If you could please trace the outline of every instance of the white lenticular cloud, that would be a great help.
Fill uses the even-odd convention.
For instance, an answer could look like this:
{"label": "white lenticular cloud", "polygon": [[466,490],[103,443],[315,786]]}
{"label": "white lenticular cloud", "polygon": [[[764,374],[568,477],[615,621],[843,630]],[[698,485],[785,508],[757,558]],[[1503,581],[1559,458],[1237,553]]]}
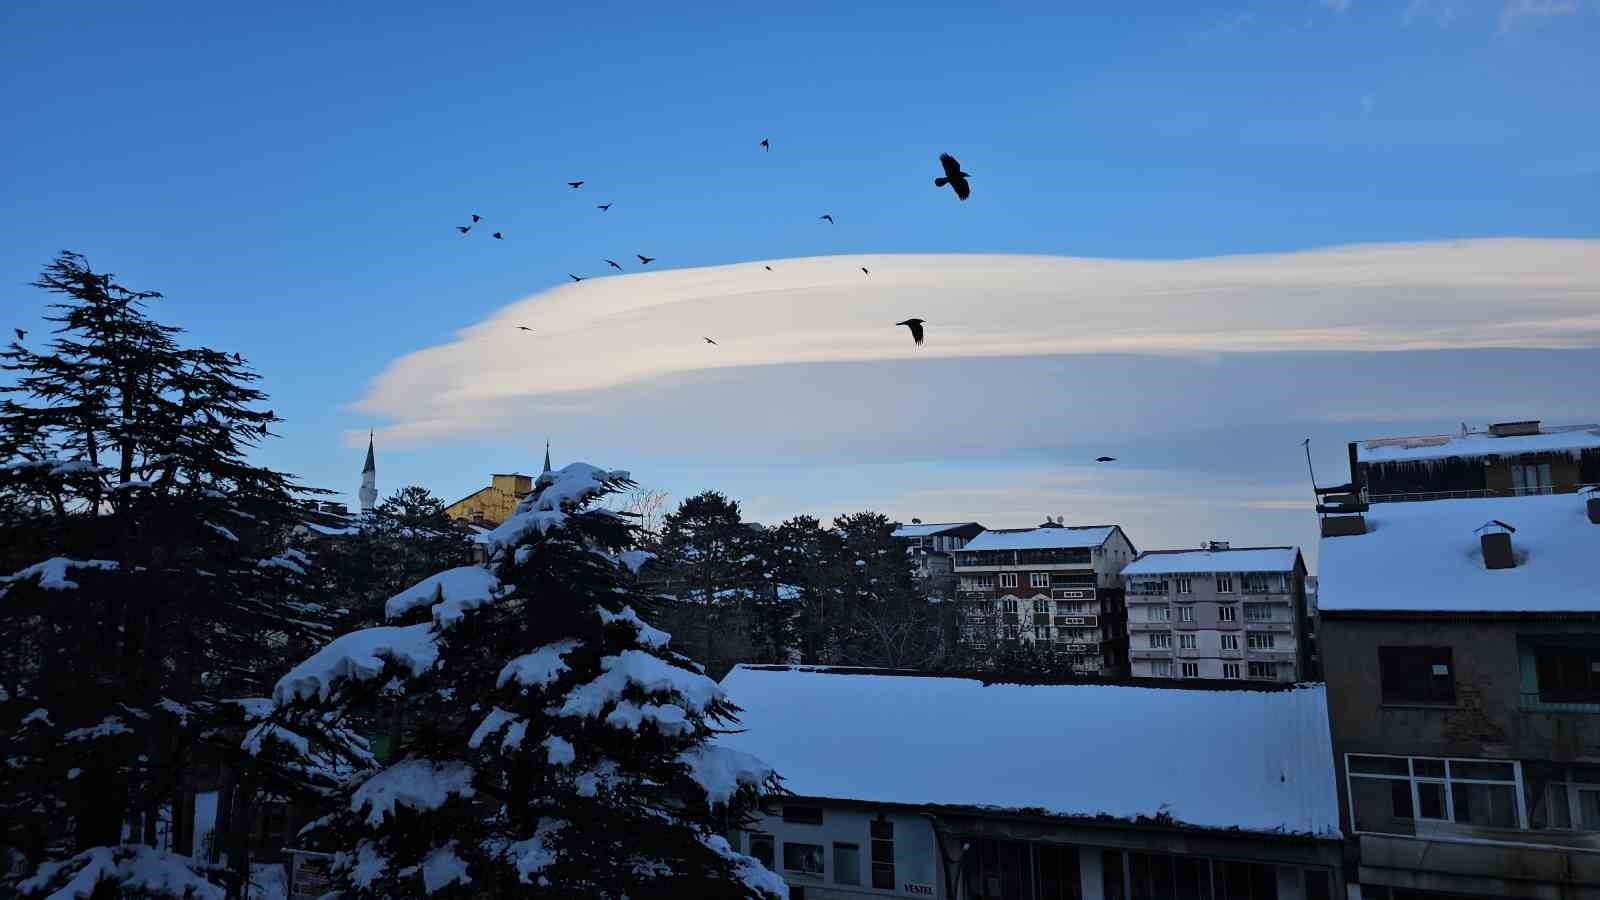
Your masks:
{"label": "white lenticular cloud", "polygon": [[[357,408],[390,419],[389,439],[416,442],[483,434],[521,406],[551,411],[582,402],[589,392],[712,370],[790,364],[1123,353],[1191,356],[1292,351],[1386,351],[1479,348],[1588,348],[1600,346],[1600,241],[1495,239],[1346,247],[1291,253],[1154,261],[989,255],[863,255],[779,260],[591,279],[534,294],[459,332],[452,341],[398,358],[372,381]],[[913,316],[927,320],[927,344],[918,348],[895,322]]]}

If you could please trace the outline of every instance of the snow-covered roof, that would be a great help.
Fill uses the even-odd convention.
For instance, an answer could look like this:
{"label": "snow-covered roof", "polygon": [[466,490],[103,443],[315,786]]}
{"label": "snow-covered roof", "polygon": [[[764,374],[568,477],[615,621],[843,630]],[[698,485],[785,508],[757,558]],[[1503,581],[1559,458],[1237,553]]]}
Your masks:
{"label": "snow-covered roof", "polygon": [[[1600,612],[1600,584],[1595,565],[1600,556],[1600,526],[1586,520],[1584,493],[1497,498],[1459,499],[1374,504],[1366,514],[1368,534],[1322,538],[1319,557],[1318,603],[1320,611]],[[1510,539],[1517,564],[1513,569],[1485,569],[1477,529],[1496,518],[1516,528]]]}
{"label": "snow-covered roof", "polygon": [[891,536],[897,538],[908,538],[923,537],[940,534],[946,531],[966,526],[979,524],[974,522],[948,522],[944,523],[916,523],[897,527]]}
{"label": "snow-covered roof", "polygon": [[1076,526],[1012,530],[985,531],[968,542],[963,549],[971,551],[987,550],[1053,549],[1066,548],[1087,548],[1101,546],[1116,530],[1116,526]]}
{"label": "snow-covered roof", "polygon": [[1600,448],[1600,425],[1589,424],[1546,428],[1533,435],[1497,437],[1481,432],[1385,438],[1363,441],[1356,444],[1357,462],[1384,463],[1438,460],[1454,457],[1478,457],[1490,455],[1566,452],[1575,454],[1583,450]]}
{"label": "snow-covered roof", "polygon": [[1206,549],[1146,551],[1123,569],[1123,576],[1222,572],[1292,572],[1300,553],[1296,546],[1204,550]]}
{"label": "snow-covered roof", "polygon": [[[987,685],[973,679],[740,665],[721,682],[731,700],[741,707],[741,731],[717,737],[720,744],[756,755],[776,769],[789,789],[803,796],[874,802],[1044,809],[1054,814],[1135,818],[1167,814],[1180,823],[1202,827],[1335,835],[1338,831],[1338,813],[1325,696],[1321,685],[1273,691],[1188,689],[1099,685]],[[825,724],[796,713],[797,709],[823,712]]]}

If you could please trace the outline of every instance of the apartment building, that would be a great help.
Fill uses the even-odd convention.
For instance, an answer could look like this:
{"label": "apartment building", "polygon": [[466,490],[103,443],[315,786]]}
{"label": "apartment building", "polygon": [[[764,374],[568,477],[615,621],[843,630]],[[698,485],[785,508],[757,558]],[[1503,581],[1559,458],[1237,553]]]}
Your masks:
{"label": "apartment building", "polygon": [[1232,548],[1227,542],[1213,541],[1199,549],[1150,551],[1141,554],[1121,572],[1125,580],[1131,672],[1134,677],[1230,679],[1294,682],[1312,678],[1309,649],[1309,624],[1306,612],[1306,567],[1297,546]]}
{"label": "apartment building", "polygon": [[1118,525],[1066,527],[1054,520],[1033,529],[985,530],[955,554],[960,642],[975,649],[987,649],[1003,641],[1042,645],[1063,658],[1070,670],[1086,674],[1119,675],[1127,674],[1127,626],[1121,572],[1138,552]]}
{"label": "apartment building", "polygon": [[1600,526],[1587,516],[1582,495],[1553,495],[1374,504],[1366,532],[1322,538],[1319,565],[1319,631],[1342,818],[1363,899],[1385,900],[1433,897],[1600,898],[1600,579]]}
{"label": "apartment building", "polygon": [[905,545],[914,576],[921,580],[937,581],[954,577],[954,552],[966,546],[969,541],[986,530],[979,522],[924,523],[919,519],[913,519],[910,524],[897,524],[891,536]]}
{"label": "apartment building", "polygon": [[1582,485],[1600,482],[1600,424],[1545,426],[1538,420],[1496,423],[1481,431],[1464,427],[1460,433],[1367,439],[1348,444],[1353,486],[1368,503],[1434,499],[1576,492]]}

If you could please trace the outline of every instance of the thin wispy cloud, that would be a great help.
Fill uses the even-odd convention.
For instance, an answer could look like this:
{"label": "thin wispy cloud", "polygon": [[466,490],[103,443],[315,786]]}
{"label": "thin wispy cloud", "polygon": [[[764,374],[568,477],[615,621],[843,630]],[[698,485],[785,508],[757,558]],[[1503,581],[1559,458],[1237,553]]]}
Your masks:
{"label": "thin wispy cloud", "polygon": [[1503,32],[1512,30],[1529,21],[1558,16],[1566,16],[1575,15],[1579,8],[1578,0],[1507,0],[1499,16],[1499,28]]}
{"label": "thin wispy cloud", "polygon": [[1417,21],[1429,21],[1441,27],[1449,26],[1457,17],[1459,12],[1456,0],[1411,0],[1402,17],[1402,22],[1407,25]]}
{"label": "thin wispy cloud", "polygon": [[1346,12],[1350,6],[1350,0],[1320,0],[1321,5],[1329,9],[1339,13]]}
{"label": "thin wispy cloud", "polygon": [[[922,365],[940,359],[990,360],[990,368],[1004,358],[1115,354],[1192,357],[1306,351],[1389,351],[1461,348],[1600,348],[1600,240],[1479,240],[1420,244],[1356,246],[1306,252],[1161,261],[970,255],[840,256],[762,262],[593,279],[526,297],[458,333],[453,341],[398,358],[372,381],[356,408],[389,421],[387,440],[422,442],[482,436],[531,411],[578,413],[596,392],[628,386],[647,391],[712,372],[890,362]],[[894,322],[913,316],[927,320],[928,342],[918,348]]]}

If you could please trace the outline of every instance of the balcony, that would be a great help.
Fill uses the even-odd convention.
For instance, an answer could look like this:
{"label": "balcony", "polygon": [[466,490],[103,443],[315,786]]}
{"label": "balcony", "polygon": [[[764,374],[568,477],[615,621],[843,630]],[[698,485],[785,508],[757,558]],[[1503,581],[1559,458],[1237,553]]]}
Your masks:
{"label": "balcony", "polygon": [[1246,630],[1257,632],[1271,633],[1292,634],[1294,626],[1289,622],[1267,621],[1247,621],[1243,623]]}
{"label": "balcony", "polygon": [[1242,651],[1238,649],[1221,649],[1217,651],[1218,657],[1224,659],[1242,659]]}
{"label": "balcony", "polygon": [[1131,621],[1127,623],[1129,632],[1163,632],[1171,630],[1172,622],[1149,622]]}
{"label": "balcony", "polygon": [[1600,702],[1586,702],[1543,700],[1538,692],[1521,692],[1520,697],[1520,707],[1523,711],[1534,712],[1577,713],[1600,714]]}
{"label": "balcony", "polygon": [[1170,649],[1132,648],[1129,652],[1131,659],[1161,660],[1172,660],[1174,651]]}
{"label": "balcony", "polygon": [[[1054,625],[1061,627],[1076,627],[1095,628],[1099,627],[1098,616],[1086,614],[1079,614],[1075,615],[1057,615],[1054,619]],[[1049,624],[1048,622],[1036,623],[1037,624]]]}
{"label": "balcony", "polygon": [[1190,649],[1178,649],[1176,652],[1177,657],[1181,659],[1197,659],[1206,657],[1209,653],[1209,651],[1198,648]]}

